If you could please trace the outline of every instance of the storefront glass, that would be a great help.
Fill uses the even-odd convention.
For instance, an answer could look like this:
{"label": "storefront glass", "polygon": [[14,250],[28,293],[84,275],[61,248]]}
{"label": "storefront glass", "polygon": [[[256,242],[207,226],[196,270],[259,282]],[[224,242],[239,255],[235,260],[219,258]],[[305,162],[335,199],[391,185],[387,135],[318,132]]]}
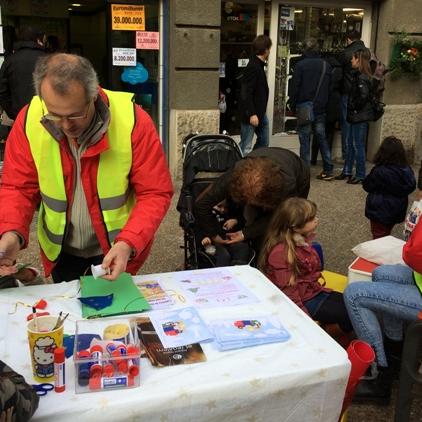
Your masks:
{"label": "storefront glass", "polygon": [[220,94],[225,95],[227,110],[220,114],[220,131],[226,130],[232,135],[237,135],[240,131],[240,125],[238,109],[238,100],[240,88],[239,79],[243,69],[248,64],[248,59],[252,53],[252,42],[256,35],[257,27],[258,4],[222,1],[221,30],[220,69]]}
{"label": "storefront glass", "polygon": [[273,124],[273,133],[296,133],[296,121],[288,107],[288,83],[291,78],[295,62],[301,57],[305,40],[310,37],[318,40],[323,57],[336,56],[340,53],[346,44],[346,32],[355,30],[361,33],[364,16],[364,9],[346,8],[321,8],[317,7],[280,5],[279,9],[278,32],[276,54],[276,67]]}
{"label": "storefront glass", "polygon": [[[155,0],[145,0],[141,3],[144,13],[144,29],[148,34],[143,35],[142,39],[136,40],[137,34],[135,30],[124,30],[112,29],[109,33],[110,47],[110,57],[109,61],[110,69],[110,81],[111,89],[135,93],[135,102],[141,105],[150,115],[157,125],[158,121],[159,90],[158,92],[159,82],[159,1]],[[135,58],[136,66],[123,66],[124,63],[114,60],[117,54],[127,48],[136,49]],[[119,19],[125,21],[128,17],[118,15],[113,13],[109,4],[110,18],[110,25],[113,29],[113,20]],[[128,1],[127,4],[136,8],[140,5],[140,1]]]}
{"label": "storefront glass", "polygon": [[[6,54],[13,52],[14,33],[16,29],[22,26],[30,26],[39,28],[58,40],[58,51],[68,52],[82,55],[90,60],[98,74],[101,86],[105,88],[135,93],[135,102],[141,105],[151,116],[159,128],[159,68],[160,52],[159,48],[160,30],[160,0],[95,0],[87,2],[74,3],[69,0],[56,0],[55,2],[22,0],[20,3],[10,0],[1,3],[1,8],[5,49]],[[132,23],[138,23],[139,19],[143,19],[142,42],[136,41],[137,32],[133,24],[130,30],[130,19],[134,19]],[[123,49],[131,49],[132,63],[126,64],[123,59],[119,64],[113,59],[116,55],[116,48],[118,55],[126,59],[130,56],[124,53]],[[113,14],[111,10],[113,4],[128,8],[127,13]],[[121,19],[123,24],[119,29],[113,28],[113,19]]]}

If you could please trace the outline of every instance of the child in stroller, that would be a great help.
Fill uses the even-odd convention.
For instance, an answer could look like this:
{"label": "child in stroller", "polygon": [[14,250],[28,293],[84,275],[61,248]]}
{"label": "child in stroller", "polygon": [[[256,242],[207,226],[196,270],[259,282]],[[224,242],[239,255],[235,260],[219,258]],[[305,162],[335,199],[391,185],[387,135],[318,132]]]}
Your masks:
{"label": "child in stroller", "polygon": [[[205,250],[206,255],[214,257],[213,262],[216,267],[220,267],[234,265],[244,265],[249,263],[251,256],[251,250],[248,243],[244,241],[231,244],[225,244],[226,233],[242,229],[239,223],[241,219],[240,215],[236,215],[237,208],[226,199],[220,202],[213,207],[213,213],[221,228],[220,232],[216,237],[214,243],[209,236],[202,236],[200,241]],[[198,233],[202,234],[200,228]],[[197,222],[201,225],[200,221]]]}

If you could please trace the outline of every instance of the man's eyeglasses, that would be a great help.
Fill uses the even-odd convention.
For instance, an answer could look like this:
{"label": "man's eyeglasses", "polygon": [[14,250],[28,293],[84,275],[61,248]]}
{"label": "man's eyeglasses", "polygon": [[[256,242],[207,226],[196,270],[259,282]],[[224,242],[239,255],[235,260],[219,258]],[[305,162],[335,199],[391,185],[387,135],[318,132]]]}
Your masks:
{"label": "man's eyeglasses", "polygon": [[44,113],[44,109],[42,104],[42,106],[43,118],[55,122],[59,122],[63,120],[66,120],[73,121],[87,118],[92,101],[90,101],[86,106],[86,110],[84,114],[78,115],[65,116],[61,116],[54,114],[48,113]]}

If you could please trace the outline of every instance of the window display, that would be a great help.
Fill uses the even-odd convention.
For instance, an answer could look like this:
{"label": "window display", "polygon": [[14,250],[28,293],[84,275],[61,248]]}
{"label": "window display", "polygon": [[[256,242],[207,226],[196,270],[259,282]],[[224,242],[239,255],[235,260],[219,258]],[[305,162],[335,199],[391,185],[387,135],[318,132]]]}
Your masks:
{"label": "window display", "polygon": [[301,57],[305,40],[311,37],[318,40],[323,58],[339,54],[346,44],[346,33],[350,31],[355,30],[361,33],[364,13],[362,9],[350,8],[328,8],[306,7],[295,7],[282,4],[279,9],[279,23],[277,47],[273,127],[273,134],[295,132],[296,128],[296,120],[288,108],[288,84],[294,70],[294,65]]}

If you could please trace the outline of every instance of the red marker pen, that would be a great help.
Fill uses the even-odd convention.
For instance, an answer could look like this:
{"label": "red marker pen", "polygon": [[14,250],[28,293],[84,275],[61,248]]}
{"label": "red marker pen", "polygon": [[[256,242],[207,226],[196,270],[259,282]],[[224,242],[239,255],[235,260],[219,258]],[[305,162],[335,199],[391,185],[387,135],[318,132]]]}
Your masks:
{"label": "red marker pen", "polygon": [[65,349],[62,347],[57,347],[54,351],[54,366],[55,388],[55,392],[59,393],[65,391]]}

